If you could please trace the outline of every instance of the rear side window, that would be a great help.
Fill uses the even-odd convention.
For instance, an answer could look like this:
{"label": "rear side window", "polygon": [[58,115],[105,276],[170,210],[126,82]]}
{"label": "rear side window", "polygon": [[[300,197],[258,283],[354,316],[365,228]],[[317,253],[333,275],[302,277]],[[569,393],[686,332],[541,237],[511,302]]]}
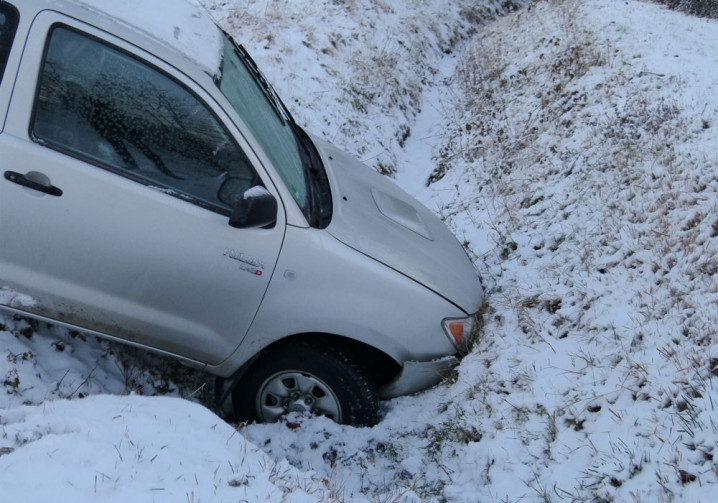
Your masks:
{"label": "rear side window", "polygon": [[16,9],[12,6],[4,2],[0,2],[0,83],[2,80],[13,41],[18,22],[18,14]]}
{"label": "rear side window", "polygon": [[31,131],[34,140],[45,145],[176,196],[227,215],[246,190],[259,183],[257,176],[243,152],[219,120],[199,98],[174,79],[150,65],[100,40],[64,27],[55,27],[50,35],[42,68]]}

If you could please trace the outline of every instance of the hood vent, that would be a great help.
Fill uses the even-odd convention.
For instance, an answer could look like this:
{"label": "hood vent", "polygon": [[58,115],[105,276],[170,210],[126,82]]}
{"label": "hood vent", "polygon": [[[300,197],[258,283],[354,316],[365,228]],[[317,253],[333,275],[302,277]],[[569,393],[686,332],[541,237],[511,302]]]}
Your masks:
{"label": "hood vent", "polygon": [[375,188],[371,188],[372,195],[378,209],[385,216],[396,223],[410,230],[431,241],[435,240],[434,239],[418,212],[412,205]]}

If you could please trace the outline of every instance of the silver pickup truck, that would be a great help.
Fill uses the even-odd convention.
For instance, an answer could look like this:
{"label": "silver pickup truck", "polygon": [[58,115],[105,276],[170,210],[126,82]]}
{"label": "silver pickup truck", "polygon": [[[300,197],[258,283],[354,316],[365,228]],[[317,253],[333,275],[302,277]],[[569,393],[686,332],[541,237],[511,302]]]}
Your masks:
{"label": "silver pickup truck", "polygon": [[393,183],[336,148],[307,134],[299,127],[245,49],[222,31],[200,7],[180,0],[1,0],[0,6],[0,309],[155,351],[218,376],[217,400],[231,397],[237,419],[271,421],[293,411],[321,414],[343,423],[369,425],[378,421],[378,400],[411,393],[436,384],[448,372],[476,330],[483,293],[479,277],[461,245],[437,217]]}

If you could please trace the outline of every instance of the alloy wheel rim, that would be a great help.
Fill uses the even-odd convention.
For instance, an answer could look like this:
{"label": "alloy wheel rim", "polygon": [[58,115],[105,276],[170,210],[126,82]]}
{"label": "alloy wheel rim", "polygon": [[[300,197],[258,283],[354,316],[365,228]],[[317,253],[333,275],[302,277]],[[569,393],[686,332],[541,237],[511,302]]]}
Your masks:
{"label": "alloy wheel rim", "polygon": [[266,379],[261,385],[257,397],[257,411],[262,420],[268,422],[275,422],[283,415],[293,412],[308,413],[326,416],[341,424],[341,409],[337,396],[325,382],[315,376],[305,372],[293,371],[284,371],[275,374]]}

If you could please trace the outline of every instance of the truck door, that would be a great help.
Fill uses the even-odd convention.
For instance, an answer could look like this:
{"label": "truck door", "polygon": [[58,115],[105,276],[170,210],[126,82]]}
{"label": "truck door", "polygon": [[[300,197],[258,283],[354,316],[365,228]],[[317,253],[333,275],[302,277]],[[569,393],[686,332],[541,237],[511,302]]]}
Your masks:
{"label": "truck door", "polygon": [[[237,348],[252,321],[270,281],[284,236],[285,219],[281,201],[239,132],[228,121],[216,101],[182,73],[131,44],[55,12],[44,11],[33,21],[4,129],[0,136],[0,286],[7,307],[206,364],[217,365]],[[244,190],[262,185],[280,201],[276,223],[270,228],[238,229],[228,226],[228,216]]]}

